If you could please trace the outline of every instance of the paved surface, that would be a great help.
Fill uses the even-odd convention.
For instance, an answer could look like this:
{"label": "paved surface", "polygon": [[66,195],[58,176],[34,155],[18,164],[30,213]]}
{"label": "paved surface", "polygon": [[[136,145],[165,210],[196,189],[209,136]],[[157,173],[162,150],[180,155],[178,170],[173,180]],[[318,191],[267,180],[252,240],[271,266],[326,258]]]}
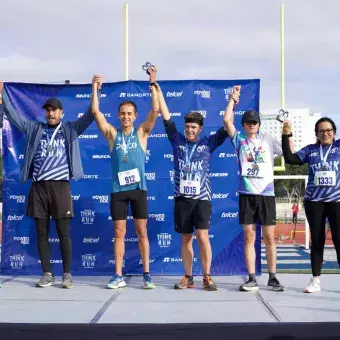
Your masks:
{"label": "paved surface", "polygon": [[200,277],[196,278],[196,288],[179,291],[173,289],[173,285],[178,281],[179,277],[154,277],[157,288],[153,290],[142,290],[141,285],[141,276],[130,277],[127,288],[115,290],[107,290],[105,286],[110,277],[75,277],[75,287],[69,290],[59,289],[59,284],[45,289],[37,288],[33,284],[39,279],[35,277],[0,277],[3,281],[3,286],[0,290],[0,322],[32,323],[169,323],[254,322],[307,322],[340,321],[340,292],[338,275],[323,275],[322,280],[323,292],[314,294],[303,294],[302,289],[309,283],[310,275],[306,274],[280,274],[280,281],[286,285],[286,292],[277,293],[266,290],[267,275],[258,278],[261,288],[259,292],[238,292],[238,286],[242,281],[243,277],[215,277],[219,290],[215,292],[206,292],[201,287]]}

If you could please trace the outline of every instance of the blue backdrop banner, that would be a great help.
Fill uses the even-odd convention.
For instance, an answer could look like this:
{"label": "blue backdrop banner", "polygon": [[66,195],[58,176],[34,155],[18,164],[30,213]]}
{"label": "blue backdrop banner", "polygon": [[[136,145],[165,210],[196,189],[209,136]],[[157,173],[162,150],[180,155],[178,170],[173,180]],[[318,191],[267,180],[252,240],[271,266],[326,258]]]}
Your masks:
{"label": "blue backdrop banner", "polygon": [[[73,274],[86,275],[110,275],[114,269],[113,246],[113,223],[110,216],[111,163],[107,141],[93,122],[80,137],[80,146],[85,176],[80,181],[71,181],[75,216],[71,222],[73,250]],[[3,228],[2,273],[14,275],[42,273],[38,255],[34,220],[26,216],[25,211],[30,182],[23,184],[19,182],[19,171],[23,158],[25,135],[5,119],[3,131]],[[173,219],[173,158],[171,145],[167,138],[161,117],[159,117],[148,141],[146,164],[146,176],[149,209],[148,230],[151,251],[150,260],[152,274],[180,275],[184,272],[180,253],[180,236],[174,232]],[[213,153],[211,167],[212,199],[212,211],[210,237],[213,251],[212,275],[238,275],[246,273],[243,252],[243,233],[238,221],[238,196],[236,191],[239,177],[236,155],[229,138]],[[184,131],[184,115],[191,111],[199,111],[205,118],[203,135],[213,134],[221,127],[228,96],[234,85],[242,84],[242,96],[235,112],[235,124],[239,129],[243,112],[251,108],[259,110],[260,80],[210,81],[160,81],[167,104],[179,131]],[[45,121],[45,115],[41,105],[50,97],[58,97],[64,105],[64,120],[76,120],[84,113],[90,104],[91,85],[46,85],[40,84],[6,83],[5,88],[13,105],[22,116],[32,120]],[[147,81],[127,81],[105,84],[102,91],[100,107],[109,122],[118,127],[117,113],[119,102],[132,99],[138,106],[137,125],[143,121],[151,107],[151,100]],[[124,260],[124,273],[129,274],[142,274],[142,265],[132,218],[129,212],[126,240],[126,252]],[[54,221],[52,219],[50,237],[53,271],[57,274],[62,272],[62,263]],[[194,240],[194,259],[193,274],[201,274],[201,267],[197,244]],[[256,239],[256,272],[261,273],[260,237]]]}

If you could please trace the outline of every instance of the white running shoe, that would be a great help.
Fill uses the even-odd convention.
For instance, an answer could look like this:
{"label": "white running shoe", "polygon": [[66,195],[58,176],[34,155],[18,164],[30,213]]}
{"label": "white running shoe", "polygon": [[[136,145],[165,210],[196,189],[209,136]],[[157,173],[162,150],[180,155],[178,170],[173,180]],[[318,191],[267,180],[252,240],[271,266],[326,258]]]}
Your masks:
{"label": "white running shoe", "polygon": [[313,277],[310,282],[308,286],[305,288],[304,292],[307,293],[311,293],[320,292],[321,290],[321,286],[320,279],[316,277]]}

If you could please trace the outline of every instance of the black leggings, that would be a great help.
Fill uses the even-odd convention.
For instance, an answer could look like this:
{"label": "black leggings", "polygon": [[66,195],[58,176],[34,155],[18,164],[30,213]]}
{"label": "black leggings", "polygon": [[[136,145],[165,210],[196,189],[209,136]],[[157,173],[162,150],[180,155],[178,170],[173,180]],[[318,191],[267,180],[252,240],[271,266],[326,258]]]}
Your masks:
{"label": "black leggings", "polygon": [[[37,235],[37,244],[41,262],[44,273],[51,272],[50,255],[49,233],[50,229],[50,219],[45,219],[35,218]],[[59,219],[55,220],[56,224],[57,232],[59,237],[61,254],[63,263],[63,267],[64,273],[70,273],[71,268],[72,254],[72,247],[70,235],[70,219],[69,218],[65,219]]]}
{"label": "black leggings", "polygon": [[325,221],[327,216],[329,222],[333,241],[337,256],[338,263],[340,267],[340,202],[318,202],[305,200],[305,209],[306,215],[309,225],[311,236],[311,261],[313,276],[320,276],[321,272],[326,234],[325,233]]}

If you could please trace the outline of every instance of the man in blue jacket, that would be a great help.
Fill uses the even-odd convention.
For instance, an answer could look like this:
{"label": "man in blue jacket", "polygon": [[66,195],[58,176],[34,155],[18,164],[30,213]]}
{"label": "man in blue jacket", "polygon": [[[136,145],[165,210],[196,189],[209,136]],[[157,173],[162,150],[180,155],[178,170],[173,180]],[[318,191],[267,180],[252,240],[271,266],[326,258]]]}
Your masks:
{"label": "man in blue jacket", "polygon": [[56,98],[49,98],[42,107],[45,111],[46,123],[29,120],[18,113],[13,107],[7,94],[3,89],[3,83],[0,83],[0,116],[1,122],[4,114],[8,120],[26,135],[26,142],[23,162],[20,173],[20,179],[23,183],[28,179],[33,179],[29,194],[27,208],[27,215],[35,219],[37,235],[38,250],[44,274],[37,284],[38,287],[48,287],[54,283],[54,277],[52,273],[50,262],[50,250],[48,237],[50,228],[50,216],[55,220],[57,231],[60,241],[60,246],[63,263],[63,269],[62,288],[73,288],[73,282],[71,274],[72,250],[70,232],[70,220],[73,216],[73,206],[70,188],[70,179],[78,180],[83,177],[83,171],[78,138],[94,120],[90,107],[82,117],[75,121],[67,122],[61,120],[63,113],[62,103]]}

